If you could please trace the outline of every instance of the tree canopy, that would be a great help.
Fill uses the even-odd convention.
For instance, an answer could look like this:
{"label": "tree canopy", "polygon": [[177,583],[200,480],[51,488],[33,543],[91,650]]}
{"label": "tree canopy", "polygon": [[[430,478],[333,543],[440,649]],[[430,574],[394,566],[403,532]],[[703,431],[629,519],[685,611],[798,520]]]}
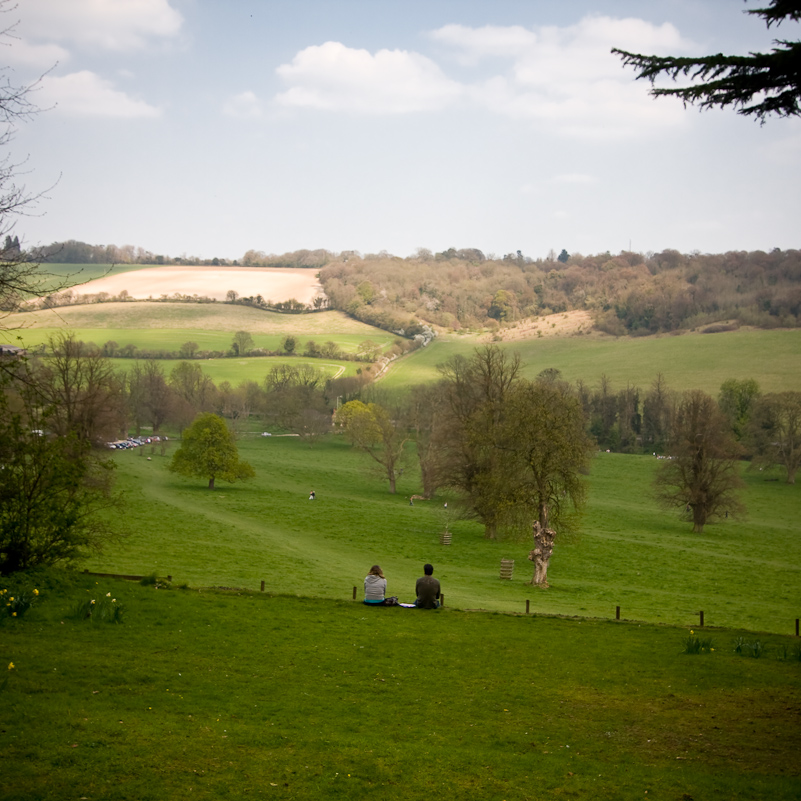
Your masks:
{"label": "tree canopy", "polygon": [[[655,87],[650,91],[653,96],[676,96],[686,104],[698,104],[701,109],[734,107],[739,114],[757,117],[762,123],[769,115],[786,116],[798,116],[801,112],[801,41],[775,40],[773,49],[768,53],[752,52],[746,56],[717,54],[699,58],[644,55],[613,48],[612,52],[621,56],[625,66],[633,66],[640,72],[635,78],[650,80],[652,87],[658,77],[667,76],[674,80],[681,76],[687,76],[696,82],[686,87]],[[798,21],[801,17],[801,2],[797,0],[771,0],[767,8],[751,9],[745,12],[762,17],[769,28],[774,24],[779,25],[785,20]]]}
{"label": "tree canopy", "polygon": [[248,462],[240,460],[234,436],[222,418],[212,413],[201,413],[183,433],[181,447],[174,453],[169,469],[173,472],[189,477],[208,478],[208,489],[214,489],[216,478],[232,483],[238,480],[245,480],[254,476],[254,470]]}
{"label": "tree canopy", "polygon": [[110,530],[96,512],[117,502],[111,491],[113,464],[93,454],[88,439],[80,437],[75,428],[67,429],[59,436],[52,433],[55,424],[54,407],[39,391],[38,385],[28,372],[26,364],[16,364],[13,375],[10,370],[0,377],[0,531],[0,575],[36,566],[77,559],[90,550],[99,550],[103,542],[111,536]]}

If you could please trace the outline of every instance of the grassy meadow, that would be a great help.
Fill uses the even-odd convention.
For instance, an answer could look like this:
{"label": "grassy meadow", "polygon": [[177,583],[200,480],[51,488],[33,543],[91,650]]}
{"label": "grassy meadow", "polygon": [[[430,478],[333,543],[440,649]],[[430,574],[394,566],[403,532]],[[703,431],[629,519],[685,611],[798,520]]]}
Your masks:
{"label": "grassy meadow", "polygon": [[102,346],[107,341],[115,341],[121,346],[132,344],[141,349],[178,350],[183,343],[194,340],[203,350],[228,350],[235,331],[244,330],[250,333],[257,348],[279,350],[281,339],[286,335],[296,335],[301,351],[307,341],[312,339],[321,344],[331,340],[347,353],[355,353],[360,343],[370,340],[386,349],[397,338],[388,332],[364,324],[333,310],[304,315],[290,315],[258,310],[250,307],[219,303],[202,304],[159,302],[127,302],[75,306],[9,315],[4,320],[4,325],[11,330],[6,332],[6,339],[13,342],[21,341],[25,347],[34,348],[57,332],[66,331],[73,333],[76,338]]}
{"label": "grassy meadow", "polygon": [[[591,385],[597,384],[602,375],[607,375],[615,389],[631,384],[646,389],[661,371],[668,385],[675,390],[701,389],[715,396],[724,380],[756,378],[763,392],[801,390],[801,329],[782,330],[742,330],[713,334],[692,333],[642,338],[623,338],[580,336],[544,338],[497,344],[521,355],[524,376],[532,378],[544,369],[554,367],[562,371],[563,377],[571,382],[580,379]],[[427,382],[437,377],[437,366],[454,355],[470,356],[477,344],[476,337],[450,335],[436,340],[427,347],[392,365],[382,381],[382,387],[401,389],[411,384]]]}
{"label": "grassy meadow", "polygon": [[[589,476],[589,503],[579,533],[556,547],[549,573],[550,589],[531,588],[530,536],[518,541],[486,541],[478,523],[453,518],[453,501],[446,512],[443,498],[409,504],[409,497],[420,491],[414,464],[403,473],[397,495],[389,495],[386,482],[372,472],[369,458],[353,450],[341,436],[333,435],[311,448],[296,437],[246,437],[240,441],[240,454],[255,466],[255,480],[208,491],[203,480],[189,480],[168,473],[169,452],[163,457],[158,447],[115,453],[119,485],[126,493],[126,506],[114,523],[131,534],[86,564],[96,571],[143,575],[154,572],[191,585],[257,589],[263,579],[269,591],[337,599],[349,598],[372,564],[380,563],[389,581],[389,593],[413,602],[413,587],[424,562],[433,562],[451,608],[522,612],[528,599],[533,612],[611,618],[619,605],[624,619],[684,625],[694,624],[704,610],[706,624],[792,634],[794,618],[801,616],[801,541],[797,535],[797,514],[801,504],[801,485],[787,485],[766,474],[745,472],[748,521],[708,525],[702,535],[694,535],[688,522],[658,508],[649,493],[656,460],[649,457],[598,453]],[[499,580],[500,559],[515,559],[514,580]],[[451,546],[441,546],[438,538],[447,523],[454,534]],[[307,500],[313,488],[317,500]]]}
{"label": "grassy meadow", "polygon": [[[700,536],[678,514],[662,511],[650,497],[656,459],[598,452],[588,477],[589,501],[578,534],[556,543],[547,589],[531,588],[530,539],[486,541],[478,523],[456,518],[454,498],[408,502],[421,489],[413,452],[395,494],[341,435],[331,435],[312,447],[295,437],[242,435],[239,451],[257,470],[253,481],[206,490],[206,482],[175,476],[166,469],[176,443],[111,453],[125,504],[109,518],[121,537],[80,566],[100,573],[172,576],[172,585],[144,585],[54,568],[0,579],[6,597],[37,586],[41,594],[24,618],[0,617],[0,732],[3,760],[0,801],[259,798],[510,799],[778,799],[801,799],[801,654],[793,623],[801,615],[801,485],[787,486],[776,473],[743,471],[748,519],[710,524]],[[714,395],[726,378],[756,378],[763,391],[801,388],[801,331],[741,331],[628,340],[584,335],[502,343],[520,353],[527,377],[551,366],[593,385],[605,373],[616,389],[630,382],[645,389],[660,371],[673,389],[702,388]],[[236,330],[249,330],[258,347],[276,348],[284,333],[352,349],[368,338],[387,347],[395,337],[332,312],[292,317],[223,304],[126,303],[66,308],[11,317],[30,348],[64,328],[83,340],[172,349],[191,339],[205,349],[227,349]],[[364,575],[372,563],[382,564],[392,594],[409,603],[424,562],[432,561],[446,597],[444,610],[370,609],[359,603]],[[393,364],[382,384],[392,390],[437,378],[436,366],[457,352],[469,357],[479,337],[450,335]],[[275,359],[220,359],[201,362],[214,381],[262,380]],[[84,617],[87,600],[105,610],[113,599],[124,608],[121,625]],[[512,581],[498,578],[501,558],[516,560]],[[359,365],[312,360],[330,371]],[[454,533],[451,546],[439,544],[445,525]]]}
{"label": "grassy meadow", "polygon": [[[5,675],[0,687],[0,727],[3,749],[2,801],[60,801],[65,798],[141,801],[232,798],[357,799],[376,796],[390,801],[434,797],[490,801],[565,798],[617,801],[621,799],[798,799],[799,789],[801,662],[793,638],[734,631],[715,632],[702,654],[683,653],[693,637],[686,628],[464,612],[366,608],[359,603],[254,593],[185,590],[52,571],[16,577],[41,591],[36,603],[23,619],[0,618],[0,657]],[[111,624],[82,613],[92,599],[97,607],[123,606],[122,624]],[[758,660],[734,650],[758,641],[764,650]]]}

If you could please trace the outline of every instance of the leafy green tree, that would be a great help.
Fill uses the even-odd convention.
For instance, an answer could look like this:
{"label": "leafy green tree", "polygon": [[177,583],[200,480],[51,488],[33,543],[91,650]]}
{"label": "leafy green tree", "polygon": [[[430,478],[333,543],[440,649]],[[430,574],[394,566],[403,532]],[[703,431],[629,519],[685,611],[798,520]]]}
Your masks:
{"label": "leafy green tree", "polygon": [[180,346],[179,353],[182,359],[193,359],[199,348],[198,343],[191,341],[187,341]]}
{"label": "leafy green tree", "polygon": [[[755,117],[763,122],[769,115],[798,116],[801,112],[801,41],[776,40],[770,53],[751,53],[746,56],[729,56],[718,54],[699,58],[670,56],[664,57],[636,54],[614,48],[612,52],[621,56],[625,66],[632,66],[639,70],[638,79],[646,79],[653,85],[656,79],[664,75],[676,80],[680,76],[689,76],[692,81],[701,80],[685,87],[665,88],[652,88],[652,96],[676,96],[686,104],[697,104],[703,109],[733,106],[741,114]],[[772,0],[766,8],[750,9],[745,12],[762,17],[769,28],[774,24],[779,25],[786,20],[799,21],[801,17],[801,4],[796,0]]]}
{"label": "leafy green tree", "polygon": [[93,550],[98,550],[113,536],[111,531],[98,512],[119,502],[112,492],[113,464],[93,454],[89,441],[79,439],[73,430],[60,437],[51,434],[52,410],[27,377],[18,374],[16,382],[7,375],[0,386],[0,533],[0,575],[41,565],[75,561]]}
{"label": "leafy green tree", "polygon": [[220,479],[231,483],[252,478],[255,474],[253,468],[248,462],[240,460],[234,435],[220,416],[210,413],[201,413],[183,433],[181,447],[174,453],[169,469],[173,472],[189,477],[208,478],[208,489],[215,489],[215,479]]}
{"label": "leafy green tree", "polygon": [[281,343],[281,347],[284,352],[288,354],[294,353],[297,347],[297,338],[292,335],[287,335],[282,338]]}
{"label": "leafy green tree", "polygon": [[237,331],[234,336],[232,347],[236,355],[242,356],[244,355],[254,348],[254,342],[250,333],[246,331]]}
{"label": "leafy green tree", "polygon": [[[536,546],[530,557],[536,566],[532,583],[547,587],[547,572],[554,536],[572,525],[571,514],[582,510],[585,498],[585,487],[580,475],[588,469],[594,443],[586,433],[586,421],[580,400],[565,382],[522,381],[515,384],[505,399],[502,418],[496,432],[496,446],[502,454],[499,464],[503,488],[499,500],[504,503],[506,517],[528,528],[533,526]],[[543,535],[549,542],[547,547],[542,547]]]}
{"label": "leafy green tree", "polygon": [[740,515],[744,510],[737,493],[745,485],[739,475],[739,447],[731,433],[729,425],[714,399],[700,390],[685,392],[677,408],[673,428],[673,435],[669,446],[670,458],[663,462],[656,475],[655,486],[657,497],[666,508],[679,507],[691,516],[694,533],[702,533],[706,523],[719,518]]}
{"label": "leafy green tree", "polygon": [[747,433],[753,407],[760,394],[759,384],[753,379],[727,379],[721,386],[718,401],[721,410],[730,422],[731,428],[737,440],[741,442]]}
{"label": "leafy green tree", "polygon": [[378,466],[383,476],[388,480],[390,493],[395,494],[397,478],[401,475],[405,461],[404,447],[408,439],[407,434],[395,425],[387,409],[375,403],[364,404],[361,400],[354,400],[343,405],[337,412],[335,421],[344,427],[347,435],[354,446],[369,456]]}
{"label": "leafy green tree", "polygon": [[787,391],[780,393],[772,393],[764,396],[757,401],[752,418],[751,430],[756,455],[754,465],[767,466],[779,464],[785,468],[787,484],[794,484],[797,471],[801,465],[801,392]]}

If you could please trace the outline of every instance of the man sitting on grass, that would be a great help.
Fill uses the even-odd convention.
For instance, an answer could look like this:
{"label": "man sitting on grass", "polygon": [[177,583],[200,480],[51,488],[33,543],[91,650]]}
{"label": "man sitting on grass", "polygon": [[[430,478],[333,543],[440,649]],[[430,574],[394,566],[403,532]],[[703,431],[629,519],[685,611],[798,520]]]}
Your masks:
{"label": "man sitting on grass", "polygon": [[433,566],[430,564],[424,564],[424,576],[418,579],[416,583],[416,597],[415,605],[417,608],[432,609],[437,609],[440,605],[440,597],[441,591],[440,582],[433,577]]}

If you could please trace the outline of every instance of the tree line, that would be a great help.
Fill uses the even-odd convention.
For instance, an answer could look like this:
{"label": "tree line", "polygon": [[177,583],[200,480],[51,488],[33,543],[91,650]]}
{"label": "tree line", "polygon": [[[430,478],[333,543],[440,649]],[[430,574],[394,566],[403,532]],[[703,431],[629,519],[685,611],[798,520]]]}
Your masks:
{"label": "tree line", "polygon": [[[525,318],[582,309],[592,314],[596,328],[609,334],[638,336],[680,330],[700,329],[712,332],[742,325],[766,328],[799,326],[801,319],[801,250],[735,251],[722,254],[681,253],[675,250],[644,254],[630,251],[584,255],[563,250],[535,260],[518,250],[499,257],[473,248],[452,248],[436,253],[421,248],[405,259],[385,252],[363,255],[356,251],[301,250],[277,256],[249,250],[241,261],[210,260],[224,267],[237,265],[317,269],[325,295],[315,308],[331,307],[369,324],[409,337],[432,325],[452,329],[500,328]],[[109,263],[110,254],[98,248],[89,260],[88,252],[62,249],[79,263]],[[116,263],[160,264],[148,252],[133,248]],[[235,301],[265,307],[264,299],[235,297]],[[181,257],[169,263],[207,263]],[[57,260],[55,250],[46,259]],[[290,302],[287,311],[298,311]],[[65,302],[76,302],[65,295]]]}
{"label": "tree line", "polygon": [[[161,361],[136,361],[128,371],[120,374],[102,352],[62,333],[51,341],[48,358],[5,358],[0,368],[0,573],[49,561],[69,560],[100,544],[111,533],[94,511],[113,503],[112,468],[102,447],[133,432],[138,435],[190,430],[198,418],[219,431],[261,427],[297,434],[308,445],[340,429],[366,455],[394,493],[415,453],[425,499],[447,489],[458,496],[460,513],[482,522],[487,538],[531,533],[535,583],[546,584],[548,562],[558,536],[575,527],[586,496],[583,478],[594,450],[648,450],[665,457],[659,467],[654,494],[665,506],[678,509],[699,532],[710,520],[739,515],[740,462],[748,455],[754,467],[781,466],[792,484],[801,461],[801,392],[762,393],[754,380],[725,381],[716,400],[700,391],[672,392],[659,375],[642,397],[632,386],[614,393],[605,378],[593,389],[564,381],[556,369],[544,370],[532,381],[521,378],[519,357],[492,346],[477,349],[471,358],[455,357],[440,366],[438,382],[414,387],[405,398],[392,400],[370,383],[370,371],[333,380],[311,365],[278,364],[267,371],[262,381],[215,384],[197,362],[181,361],[168,372]],[[246,476],[247,467],[220,470],[217,477]],[[219,439],[230,451],[232,438]]]}
{"label": "tree line", "polygon": [[[313,339],[303,341],[295,335],[286,335],[281,339],[278,351],[256,347],[249,331],[237,331],[233,336],[230,346],[227,350],[214,350],[202,349],[197,342],[190,340],[181,344],[178,350],[170,350],[163,348],[142,348],[131,343],[120,345],[116,340],[108,340],[100,346],[91,341],[78,343],[85,354],[98,353],[107,358],[170,360],[183,359],[187,360],[247,357],[270,357],[291,356],[372,363],[382,357],[383,350],[381,345],[369,339],[361,342],[354,353],[343,351],[337,343],[329,340],[321,343]],[[393,358],[415,349],[415,342],[396,339],[384,355],[388,358]],[[31,350],[36,356],[44,357],[60,348],[61,339],[55,338],[42,343]]]}

